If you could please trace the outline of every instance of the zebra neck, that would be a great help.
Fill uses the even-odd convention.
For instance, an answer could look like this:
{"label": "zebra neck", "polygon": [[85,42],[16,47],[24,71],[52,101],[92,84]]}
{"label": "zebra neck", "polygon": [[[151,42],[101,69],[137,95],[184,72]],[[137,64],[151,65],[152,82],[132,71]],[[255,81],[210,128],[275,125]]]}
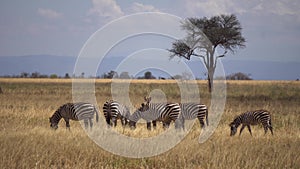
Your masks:
{"label": "zebra neck", "polygon": [[130,120],[136,122],[141,118],[141,113],[143,112],[139,111],[135,111],[137,112],[134,112],[130,118]]}
{"label": "zebra neck", "polygon": [[233,122],[236,126],[237,128],[242,122],[241,117],[237,117]]}
{"label": "zebra neck", "polygon": [[60,123],[59,122],[62,118],[62,117],[59,111],[57,111],[52,115],[51,119],[53,119],[56,123]]}

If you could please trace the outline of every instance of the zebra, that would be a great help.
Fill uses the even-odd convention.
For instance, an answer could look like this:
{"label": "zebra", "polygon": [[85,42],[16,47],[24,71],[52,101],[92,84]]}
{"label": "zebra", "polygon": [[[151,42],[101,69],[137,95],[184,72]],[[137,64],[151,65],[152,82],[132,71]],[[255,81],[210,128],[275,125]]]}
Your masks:
{"label": "zebra", "polygon": [[103,110],[104,116],[108,125],[110,126],[114,125],[115,128],[117,125],[117,119],[120,119],[123,127],[127,125],[130,114],[129,108],[116,101],[110,100],[108,101],[106,101],[103,106]]}
{"label": "zebra", "polygon": [[98,112],[96,108],[93,104],[87,103],[80,102],[76,103],[67,103],[59,107],[49,119],[50,123],[50,127],[56,130],[58,128],[58,124],[59,122],[62,118],[65,120],[67,129],[71,129],[70,128],[69,120],[76,120],[74,121],[84,120],[85,129],[89,128],[88,127],[88,123],[90,124],[90,128],[94,127],[93,126],[93,124],[92,120],[94,117],[94,112],[96,115],[96,121],[97,123],[99,118],[98,116]]}
{"label": "zebra", "polygon": [[230,136],[234,136],[236,134],[238,126],[241,124],[242,124],[242,126],[240,130],[240,134],[239,134],[240,136],[242,132],[245,127],[246,125],[248,129],[252,137],[252,134],[250,126],[251,125],[256,125],[261,123],[264,127],[265,135],[267,132],[269,128],[273,136],[273,130],[271,120],[271,116],[269,112],[265,110],[254,110],[256,111],[252,111],[246,112],[238,116],[231,122],[229,126],[231,127],[231,132]]}
{"label": "zebra", "polygon": [[207,126],[209,125],[208,118],[208,110],[206,105],[197,103],[180,103],[181,113],[179,116],[178,120],[179,120],[182,126],[181,126],[184,130],[184,121],[187,120],[192,120],[196,118],[198,118],[199,121],[202,128],[205,126],[204,119],[206,120],[206,124]]}
{"label": "zebra", "polygon": [[[147,121],[147,129],[150,130],[151,130],[151,121],[156,119],[158,117],[151,117],[151,114],[147,111],[146,110],[144,104],[142,103],[140,108],[137,109],[129,118],[129,125],[131,129],[135,129],[136,127],[136,122],[140,119],[142,118],[143,119]],[[155,122],[153,121],[153,126],[154,124],[156,128],[156,120]]]}
{"label": "zebra", "polygon": [[175,122],[178,118],[181,110],[179,104],[177,103],[150,103],[151,99],[152,98],[147,98],[145,97],[146,104],[142,103],[142,107],[140,108],[136,111],[130,116],[130,125],[131,129],[136,127],[136,122],[141,118],[142,118],[147,121],[147,129],[151,131],[151,120],[153,124],[154,129],[155,127],[156,129],[156,121],[160,121],[163,122],[163,126],[165,129],[169,127],[170,123],[173,121]]}

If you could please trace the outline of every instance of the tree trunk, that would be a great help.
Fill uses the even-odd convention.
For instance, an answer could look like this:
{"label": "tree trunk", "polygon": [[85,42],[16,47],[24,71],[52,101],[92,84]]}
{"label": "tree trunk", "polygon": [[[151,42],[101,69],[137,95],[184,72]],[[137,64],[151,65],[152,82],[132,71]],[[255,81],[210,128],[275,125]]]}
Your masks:
{"label": "tree trunk", "polygon": [[211,93],[213,89],[213,80],[215,68],[214,61],[214,53],[215,49],[211,49],[213,50],[208,50],[208,53],[206,53],[210,55],[208,55],[209,57],[209,61],[207,67],[208,65],[207,69],[208,73],[208,84],[209,92]]}
{"label": "tree trunk", "polygon": [[210,93],[212,92],[213,88],[213,74],[214,74],[212,70],[208,70],[208,89]]}

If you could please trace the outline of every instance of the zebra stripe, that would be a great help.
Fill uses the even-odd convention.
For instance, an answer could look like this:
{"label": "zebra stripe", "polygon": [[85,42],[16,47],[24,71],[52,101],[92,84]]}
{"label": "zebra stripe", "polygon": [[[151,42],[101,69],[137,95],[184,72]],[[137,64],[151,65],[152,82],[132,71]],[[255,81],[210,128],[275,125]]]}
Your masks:
{"label": "zebra stripe", "polygon": [[135,128],[136,126],[136,122],[141,118],[142,118],[147,121],[147,129],[151,131],[151,120],[155,129],[156,126],[156,121],[160,121],[163,122],[165,128],[169,127],[169,124],[173,121],[175,122],[178,117],[181,110],[179,104],[175,103],[150,103],[141,105],[143,106],[130,116],[130,127]]}
{"label": "zebra stripe", "polygon": [[181,126],[184,130],[184,124],[185,120],[192,120],[196,118],[198,118],[199,122],[202,128],[203,127],[205,126],[204,119],[206,120],[206,124],[207,126],[209,125],[208,120],[208,110],[206,106],[207,105],[196,103],[180,103],[181,113],[178,120],[180,121],[181,125]]}
{"label": "zebra stripe", "polygon": [[266,135],[267,132],[269,128],[273,136],[273,130],[271,120],[271,116],[269,112],[265,110],[255,110],[257,111],[247,112],[246,112],[236,117],[230,125],[231,129],[231,133],[230,136],[232,136],[236,134],[238,126],[241,124],[242,124],[242,126],[240,130],[240,134],[239,134],[240,136],[242,132],[245,127],[247,126],[248,129],[252,137],[252,134],[250,126],[251,125],[253,125],[262,124]]}
{"label": "zebra stripe", "polygon": [[111,126],[112,125],[117,126],[117,120],[120,119],[123,127],[124,126],[128,123],[128,121],[130,114],[128,107],[127,107],[116,101],[111,100],[106,102],[105,102],[103,106],[103,111],[107,124]]}
{"label": "zebra stripe", "polygon": [[49,126],[57,130],[59,121],[63,118],[64,119],[66,123],[66,127],[69,129],[70,127],[69,120],[80,121],[80,120],[84,120],[85,127],[87,130],[88,124],[89,122],[90,124],[90,128],[92,128],[93,124],[92,120],[94,117],[94,113],[96,113],[96,120],[98,123],[98,112],[94,105],[89,103],[85,103],[79,102],[81,103],[67,103],[63,105],[55,111],[55,113],[49,119],[50,123],[52,124]]}

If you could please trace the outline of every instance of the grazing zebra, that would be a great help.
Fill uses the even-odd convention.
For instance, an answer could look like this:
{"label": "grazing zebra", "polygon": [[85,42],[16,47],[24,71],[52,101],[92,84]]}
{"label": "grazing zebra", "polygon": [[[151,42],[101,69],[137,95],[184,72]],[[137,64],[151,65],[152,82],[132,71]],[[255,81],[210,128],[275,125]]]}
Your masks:
{"label": "grazing zebra", "polygon": [[142,118],[143,119],[147,121],[147,129],[150,130],[151,128],[151,124],[150,126],[151,121],[153,121],[153,126],[154,124],[156,128],[156,121],[155,122],[152,120],[155,120],[158,118],[156,117],[152,114],[145,110],[145,107],[143,103],[142,106],[133,113],[129,118],[129,127],[130,125],[131,129],[135,129],[136,127],[136,122],[140,119]]}
{"label": "grazing zebra", "polygon": [[93,124],[92,120],[94,117],[94,113],[96,113],[96,120],[98,123],[98,112],[94,105],[89,103],[84,103],[80,102],[78,103],[67,103],[63,105],[55,111],[55,113],[49,118],[50,124],[51,122],[50,127],[54,128],[52,129],[57,129],[59,121],[63,118],[65,120],[67,129],[71,129],[70,128],[69,120],[76,120],[74,121],[84,120],[84,124],[86,129],[88,128],[88,123],[90,123],[90,128],[92,128]]}
{"label": "grazing zebra", "polygon": [[145,98],[145,99],[147,103],[145,104],[143,103],[141,108],[140,108],[134,113],[130,116],[130,125],[131,129],[136,127],[136,122],[141,118],[142,118],[147,121],[147,129],[151,131],[151,120],[154,128],[156,128],[156,121],[160,121],[163,122],[163,126],[164,128],[168,128],[171,122],[174,121],[174,122],[178,119],[180,112],[180,107],[178,103],[150,103],[151,99],[152,98]]}
{"label": "grazing zebra", "polygon": [[184,130],[184,121],[187,120],[192,120],[196,118],[198,118],[198,119],[200,123],[201,127],[204,127],[205,123],[204,124],[204,119],[206,120],[206,124],[207,126],[209,125],[208,120],[208,110],[206,106],[207,105],[196,103],[181,103],[180,106],[181,110],[181,114],[180,114],[178,119],[180,122],[182,126],[181,126]]}
{"label": "grazing zebra", "polygon": [[253,125],[262,124],[264,128],[266,134],[269,128],[273,136],[273,130],[271,120],[271,116],[269,112],[265,110],[255,110],[257,111],[247,112],[246,112],[236,117],[230,125],[231,129],[231,133],[230,136],[232,136],[236,134],[238,126],[241,124],[242,124],[242,126],[240,130],[240,134],[239,134],[240,136],[242,132],[246,125],[252,137],[252,135],[250,125]]}
{"label": "grazing zebra", "polygon": [[127,125],[130,114],[128,107],[127,107],[116,101],[110,100],[111,101],[106,101],[103,106],[103,111],[107,124],[110,126],[114,125],[115,128],[117,125],[117,119],[120,119],[123,127],[126,125]]}

